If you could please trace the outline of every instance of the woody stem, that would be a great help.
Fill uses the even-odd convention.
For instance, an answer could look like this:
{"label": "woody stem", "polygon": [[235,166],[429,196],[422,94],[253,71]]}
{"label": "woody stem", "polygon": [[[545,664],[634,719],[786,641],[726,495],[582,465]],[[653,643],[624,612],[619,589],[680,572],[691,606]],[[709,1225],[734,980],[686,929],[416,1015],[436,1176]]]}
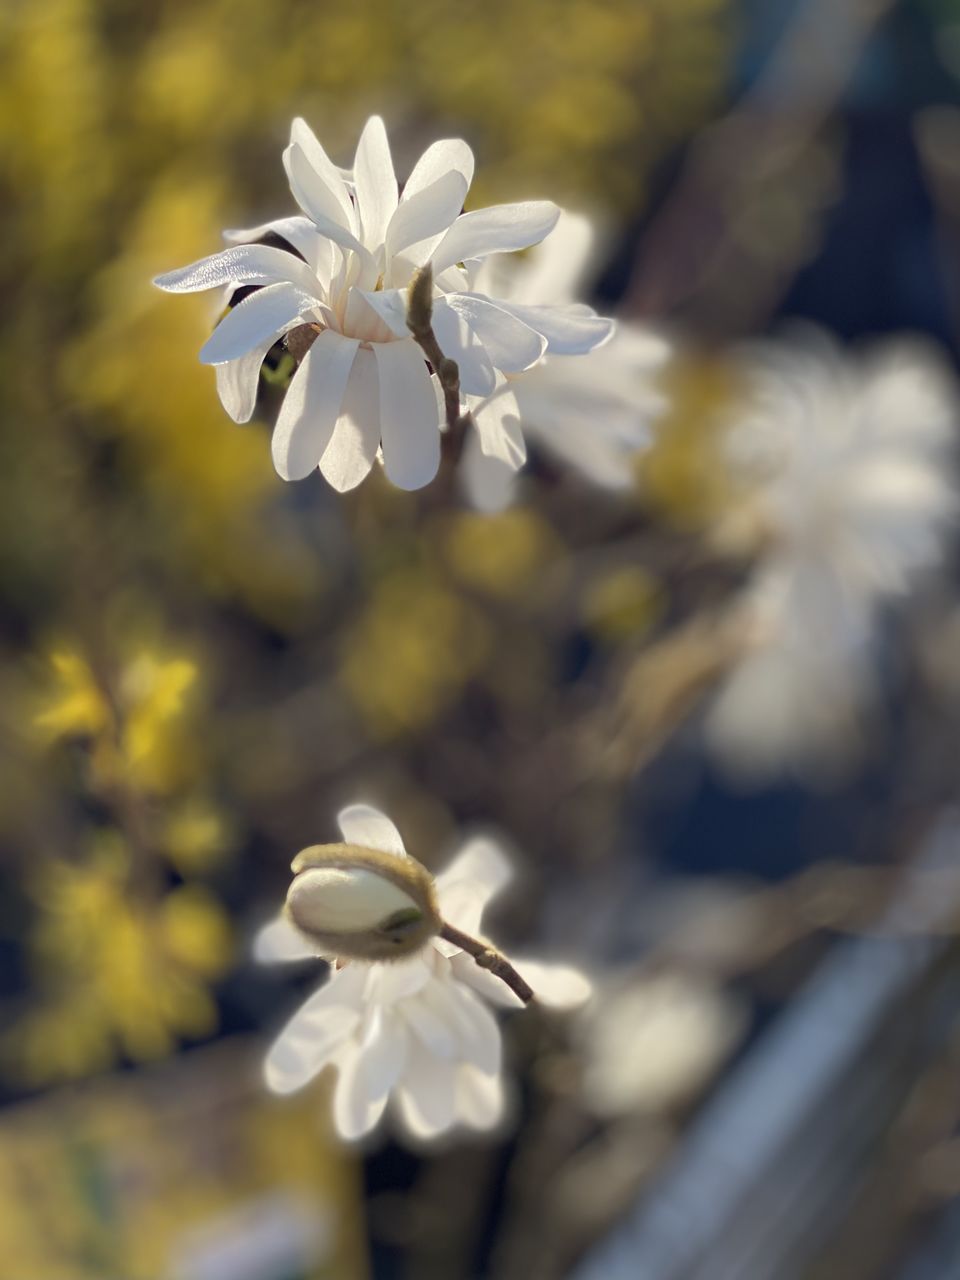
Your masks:
{"label": "woody stem", "polygon": [[460,414],[460,386],[459,369],[456,361],[444,356],[432,327],[433,281],[432,266],[428,263],[416,275],[408,290],[406,319],[408,328],[438,377],[443,392],[445,412],[448,431],[444,441],[444,454],[453,462],[457,461],[462,450],[469,414]]}
{"label": "woody stem", "polygon": [[517,971],[501,953],[485,942],[471,937],[448,923],[443,923],[439,936],[462,950],[474,959],[478,966],[489,971],[507,985],[525,1005],[533,1000],[534,992]]}

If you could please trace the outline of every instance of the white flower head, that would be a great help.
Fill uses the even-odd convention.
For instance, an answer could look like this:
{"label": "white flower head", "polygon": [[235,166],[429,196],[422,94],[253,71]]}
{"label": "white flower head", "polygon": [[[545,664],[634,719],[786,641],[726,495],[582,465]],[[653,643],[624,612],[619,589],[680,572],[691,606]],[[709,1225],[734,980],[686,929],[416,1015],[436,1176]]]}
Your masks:
{"label": "white flower head", "polygon": [[757,346],[746,366],[748,397],[744,412],[729,436],[731,469],[744,489],[737,516],[743,528],[761,532],[760,556],[743,600],[751,641],[723,687],[708,717],[708,739],[722,761],[748,777],[796,767],[806,774],[845,763],[859,739],[874,688],[873,649],[884,605],[906,595],[921,575],[941,561],[946,532],[958,509],[950,447],[958,416],[953,382],[940,359],[926,347],[906,342],[890,343],[858,361],[844,355],[822,335],[810,335],[805,343]]}
{"label": "white flower head", "polygon": [[[266,1057],[265,1076],[269,1089],[285,1095],[302,1087],[329,1065],[337,1071],[333,1103],[334,1124],[343,1139],[357,1139],[373,1130],[389,1105],[407,1132],[417,1139],[430,1140],[459,1125],[482,1130],[497,1125],[504,1105],[499,1026],[487,1006],[522,1007],[522,1001],[502,981],[454,943],[432,932],[401,960],[351,960],[333,965],[326,981],[285,1026]],[[498,845],[479,836],[469,841],[435,882],[437,908],[443,920],[464,934],[475,934],[488,901],[510,880],[510,866]],[[383,919],[406,907],[392,896],[395,880],[384,889],[361,883],[343,888],[341,900],[318,907],[322,894],[309,893],[311,909],[319,911],[321,927],[379,931]],[[382,852],[390,861],[408,859],[398,829],[384,815],[366,804],[345,808],[337,818],[346,846]],[[329,953],[309,934],[289,898],[287,912],[261,930],[255,944],[256,957],[264,962],[301,960]],[[541,1004],[563,1008],[583,1003],[591,990],[586,978],[568,966],[524,962],[516,966]],[[313,869],[302,862],[293,883]],[[345,908],[346,920],[338,916],[337,907]],[[408,893],[417,902],[419,889]]]}
{"label": "white flower head", "polygon": [[[554,343],[549,352],[520,378],[510,378],[492,397],[467,397],[478,431],[468,442],[463,474],[468,494],[477,508],[494,511],[508,504],[514,494],[515,470],[509,461],[481,447],[487,421],[503,417],[504,397],[510,395],[512,410],[522,422],[524,435],[594,484],[607,489],[625,489],[632,483],[637,455],[650,441],[650,426],[667,404],[655,380],[670,352],[666,340],[640,325],[619,323],[617,330],[586,359],[574,358],[580,351]],[[593,225],[586,216],[563,211],[554,232],[522,258],[502,256],[483,261],[475,285],[523,307],[539,303],[576,310],[579,290],[592,271],[597,239]]]}
{"label": "white flower head", "polygon": [[[407,325],[407,290],[421,268],[430,265],[433,277],[432,327],[444,356],[457,362],[464,396],[490,396],[512,375],[533,366],[548,348],[588,351],[609,336],[613,325],[586,308],[523,306],[497,302],[470,286],[478,265],[488,257],[525,248],[542,240],[554,227],[561,211],[549,201],[535,201],[461,213],[473,174],[474,156],[465,142],[454,139],[435,142],[422,154],[400,192],[383,121],[374,115],[361,133],[352,171],[335,166],[303,119],[294,120],[283,159],[291,190],[303,213],[225,235],[235,246],[156,280],[169,292],[192,292],[220,287],[254,289],[225,315],[199,354],[202,361],[217,366],[220,399],[235,421],[247,421],[253,413],[260,367],[270,347],[295,328],[310,342],[288,389],[273,433],[273,460],[279,474],[287,480],[303,479],[316,467],[341,492],[362,482],[379,451],[388,477],[401,488],[416,489],[431,481],[439,464],[442,420],[437,383]],[[480,428],[483,450],[519,465],[525,455],[512,400],[497,421]],[[277,235],[294,251],[249,242]]]}

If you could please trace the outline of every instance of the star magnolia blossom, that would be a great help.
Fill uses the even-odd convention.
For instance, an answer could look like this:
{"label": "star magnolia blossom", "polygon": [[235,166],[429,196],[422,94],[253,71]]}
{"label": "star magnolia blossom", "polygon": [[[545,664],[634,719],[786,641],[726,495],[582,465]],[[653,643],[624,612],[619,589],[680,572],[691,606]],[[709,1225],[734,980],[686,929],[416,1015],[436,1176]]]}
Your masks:
{"label": "star magnolia blossom", "polygon": [[[478,260],[535,245],[553,229],[560,212],[551,202],[529,202],[460,213],[475,167],[471,149],[461,140],[438,140],[421,156],[400,192],[382,119],[371,116],[362,133],[351,172],[335,167],[305,121],[295,119],[283,158],[292,193],[304,214],[225,234],[234,243],[279,235],[296,253],[264,244],[242,243],[156,280],[169,292],[193,292],[220,287],[256,289],[225,315],[199,354],[202,361],[218,367],[218,390],[226,410],[239,422],[253,414],[260,366],[271,346],[292,329],[307,326],[316,336],[294,375],[276,423],[272,445],[274,465],[283,479],[303,479],[317,466],[335,489],[346,491],[363,481],[380,449],[387,476],[401,488],[415,489],[429,482],[438,469],[442,408],[437,384],[406,324],[407,289],[419,269],[430,262],[434,273],[433,330],[443,353],[458,363],[463,394],[488,397],[510,375],[533,366],[548,348],[570,353],[588,351],[608,337],[613,325],[586,308],[516,305],[496,301],[470,288],[470,271]],[[525,454],[512,402],[487,415],[479,431],[482,451],[517,466]]]}
{"label": "star magnolia blossom", "polygon": [[[409,959],[386,962],[352,961],[331,969],[327,980],[285,1026],[266,1057],[265,1076],[269,1088],[282,1095],[300,1089],[328,1065],[337,1069],[332,1111],[339,1135],[351,1141],[375,1128],[389,1102],[405,1129],[417,1139],[431,1139],[459,1124],[481,1130],[494,1126],[502,1116],[501,1040],[498,1026],[486,1003],[522,1008],[520,1000],[501,982],[455,946],[437,937]],[[435,885],[444,920],[474,935],[487,902],[510,880],[510,868],[502,852],[487,838],[468,841]],[[534,988],[538,1002],[560,1008],[577,1006],[589,996],[589,983],[574,968],[529,962],[515,966]],[[352,805],[341,812],[337,819],[345,842],[405,856],[402,839],[389,819],[367,805]],[[260,961],[293,961],[316,957],[316,948],[282,916],[259,932],[254,952]]]}
{"label": "star magnolia blossom", "polygon": [[[522,422],[525,435],[597,486],[620,490],[632,484],[635,456],[650,440],[650,424],[667,404],[654,382],[670,351],[667,342],[642,326],[621,323],[613,336],[585,361],[551,351],[521,378],[510,377],[490,398],[467,397],[474,419],[483,429],[488,415],[503,417],[503,397],[511,397],[510,409]],[[553,234],[523,258],[501,257],[487,259],[476,274],[475,287],[524,307],[536,300],[563,307],[574,307],[595,258],[595,232],[588,218],[563,211]],[[483,451],[479,434],[468,441],[463,478],[472,503],[485,510],[498,510],[513,498],[515,471],[509,460]]]}
{"label": "star magnolia blossom", "polygon": [[744,601],[753,641],[721,690],[708,718],[708,738],[721,760],[743,774],[764,774],[788,766],[804,769],[840,762],[857,740],[861,712],[870,704],[874,681],[872,649],[883,604],[906,594],[920,574],[940,562],[946,528],[957,509],[949,447],[957,416],[954,386],[941,361],[927,349],[904,343],[891,344],[859,362],[844,357],[824,336],[813,336],[805,345],[757,347],[747,367],[748,395],[745,413],[730,435],[731,468],[745,489],[735,517],[742,529],[759,531],[764,548]]}

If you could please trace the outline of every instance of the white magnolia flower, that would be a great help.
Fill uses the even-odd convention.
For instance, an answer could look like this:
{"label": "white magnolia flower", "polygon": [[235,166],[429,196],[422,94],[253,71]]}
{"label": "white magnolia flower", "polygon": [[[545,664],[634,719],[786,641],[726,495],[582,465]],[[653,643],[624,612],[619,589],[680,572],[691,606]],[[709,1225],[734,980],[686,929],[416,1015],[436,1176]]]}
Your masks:
{"label": "white magnolia flower", "polygon": [[[403,1125],[415,1138],[430,1139],[459,1124],[481,1130],[494,1126],[503,1112],[500,1031],[486,1004],[521,1008],[521,1001],[504,984],[457,947],[435,936],[418,953],[399,961],[352,961],[332,967],[324,985],[293,1016],[270,1049],[264,1068],[268,1088],[282,1095],[300,1089],[328,1065],[337,1069],[333,1106],[335,1126],[344,1139],[356,1139],[373,1130],[389,1103]],[[500,849],[489,839],[475,838],[467,843],[435,884],[442,919],[475,936],[486,904],[510,880],[510,867]],[[581,1004],[591,992],[585,977],[567,966],[525,962],[515,966],[534,989],[538,1002],[560,1008]],[[337,820],[346,843],[406,857],[401,837],[389,819],[368,805],[352,805],[340,813]],[[258,959],[268,962],[300,960],[317,956],[317,949],[283,915],[260,931],[254,948]]]}
{"label": "white magnolia flower", "polygon": [[[508,378],[491,398],[468,397],[474,420],[483,428],[487,416],[502,417],[504,397],[509,397],[526,435],[596,485],[611,489],[627,488],[632,482],[635,457],[650,440],[650,424],[665,407],[665,399],[654,383],[656,374],[670,353],[666,341],[639,325],[619,323],[615,334],[585,361],[557,351],[556,346],[521,378]],[[491,257],[481,265],[474,286],[511,303],[529,306],[536,300],[573,308],[593,264],[596,236],[591,222],[581,215],[563,212],[552,235],[523,258]],[[488,511],[502,508],[512,499],[516,472],[510,461],[482,449],[480,435],[468,441],[463,477],[473,504]]]}
{"label": "white magnolia flower", "polygon": [[906,594],[921,573],[940,561],[946,528],[957,508],[949,446],[957,419],[953,381],[933,352],[914,344],[893,343],[856,362],[820,336],[795,347],[759,347],[747,367],[749,396],[744,417],[730,432],[730,465],[745,489],[736,517],[739,533],[759,538],[763,549],[743,603],[753,641],[721,690],[708,718],[708,738],[721,760],[743,774],[765,774],[790,765],[806,771],[842,763],[859,737],[875,684],[873,652],[883,605]]}
{"label": "white magnolia flower", "polygon": [[[201,360],[218,367],[218,390],[226,410],[239,422],[253,414],[260,366],[271,346],[292,329],[306,327],[316,335],[292,379],[273,433],[273,458],[278,473],[287,480],[305,478],[316,466],[336,489],[346,491],[363,481],[380,449],[388,477],[401,488],[415,489],[429,482],[438,468],[442,412],[437,384],[406,324],[407,290],[419,269],[429,262],[434,273],[433,329],[444,355],[458,362],[463,395],[489,396],[506,377],[534,365],[546,350],[587,351],[609,336],[613,325],[586,308],[504,304],[470,288],[471,271],[485,257],[523,249],[543,239],[554,227],[560,211],[548,201],[509,204],[461,214],[475,166],[471,150],[463,140],[438,140],[423,153],[400,192],[383,121],[374,115],[365,125],[350,172],[334,165],[304,120],[295,119],[283,158],[291,190],[304,214],[225,234],[230,242],[255,241],[271,234],[283,238],[296,253],[262,244],[242,243],[157,279],[159,287],[175,293],[225,287],[255,289],[225,315],[200,353]],[[513,460],[523,455],[522,439],[512,413],[488,414],[480,430],[483,452]]]}

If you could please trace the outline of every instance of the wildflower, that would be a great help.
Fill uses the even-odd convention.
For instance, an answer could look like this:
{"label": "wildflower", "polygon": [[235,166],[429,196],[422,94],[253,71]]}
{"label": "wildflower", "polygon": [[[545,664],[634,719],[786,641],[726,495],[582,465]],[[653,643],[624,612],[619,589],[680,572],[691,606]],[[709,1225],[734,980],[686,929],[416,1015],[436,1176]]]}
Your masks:
{"label": "wildflower", "polygon": [[[306,477],[317,466],[336,490],[349,490],[364,480],[380,450],[387,476],[401,488],[415,489],[429,482],[438,468],[441,424],[437,382],[408,326],[408,290],[424,267],[432,272],[431,326],[444,357],[456,361],[464,395],[490,396],[506,377],[533,366],[548,348],[586,352],[610,335],[612,324],[582,307],[547,307],[502,303],[470,289],[476,262],[538,243],[553,229],[560,212],[550,201],[529,202],[460,213],[473,173],[473,152],[460,140],[438,140],[421,156],[400,193],[382,119],[372,116],[362,131],[352,171],[335,167],[304,120],[294,120],[284,162],[293,195],[304,213],[226,235],[234,247],[156,279],[161,289],[189,293],[223,286],[253,290],[228,311],[200,352],[201,360],[219,367],[218,390],[226,410],[239,422],[253,415],[260,365],[280,337],[300,359],[273,431],[273,460],[279,474],[288,481]],[[478,424],[483,452],[512,459],[523,456],[522,438],[507,411]],[[294,251],[246,242],[278,237]]]}
{"label": "wildflower", "polygon": [[[296,961],[329,953],[316,938],[338,927],[350,954],[372,954],[378,946],[405,956],[397,961],[336,961],[325,984],[293,1016],[270,1049],[265,1065],[266,1084],[276,1093],[293,1093],[330,1064],[338,1072],[332,1107],[336,1129],[345,1140],[358,1138],[375,1128],[390,1100],[404,1127],[417,1138],[430,1139],[458,1124],[483,1130],[496,1124],[503,1111],[500,1032],[486,1002],[515,1007],[523,1002],[500,978],[435,929],[442,916],[444,932],[471,944],[487,902],[510,880],[509,864],[497,846],[485,838],[470,840],[433,886],[421,867],[406,854],[400,835],[386,816],[364,804],[343,809],[337,819],[347,846],[360,852],[364,866],[340,858],[347,873],[339,883],[304,885],[301,878],[317,870],[312,849],[296,864],[286,914],[265,927],[257,937],[256,954],[263,961]],[[518,966],[542,1003],[563,1008],[583,1002],[590,984],[574,969],[528,962]],[[391,876],[378,886],[366,875],[377,865]]]}
{"label": "wildflower", "polygon": [[[649,424],[667,404],[653,380],[670,352],[667,342],[644,327],[623,323],[587,360],[571,358],[575,353],[558,344],[521,378],[507,378],[489,398],[468,397],[472,415],[482,433],[490,416],[495,420],[508,412],[521,419],[525,436],[602,488],[621,489],[630,486],[636,454],[650,441]],[[553,234],[522,259],[502,257],[485,259],[476,276],[475,287],[500,296],[499,305],[530,306],[537,301],[576,310],[576,299],[594,258],[595,232],[588,218],[563,211]],[[463,477],[472,502],[484,510],[498,510],[512,499],[515,469],[512,460],[483,451],[480,431],[468,441]]]}
{"label": "wildflower", "polygon": [[945,528],[957,510],[948,447],[957,411],[951,379],[936,357],[925,348],[897,342],[854,362],[822,336],[794,347],[759,347],[747,367],[748,397],[742,420],[732,428],[729,444],[731,469],[744,491],[725,536],[761,550],[742,605],[750,640],[719,694],[708,718],[708,739],[722,760],[739,772],[762,774],[785,766],[822,767],[842,763],[854,748],[874,692],[874,655],[882,606],[906,595],[922,572],[935,567],[942,557]]}

